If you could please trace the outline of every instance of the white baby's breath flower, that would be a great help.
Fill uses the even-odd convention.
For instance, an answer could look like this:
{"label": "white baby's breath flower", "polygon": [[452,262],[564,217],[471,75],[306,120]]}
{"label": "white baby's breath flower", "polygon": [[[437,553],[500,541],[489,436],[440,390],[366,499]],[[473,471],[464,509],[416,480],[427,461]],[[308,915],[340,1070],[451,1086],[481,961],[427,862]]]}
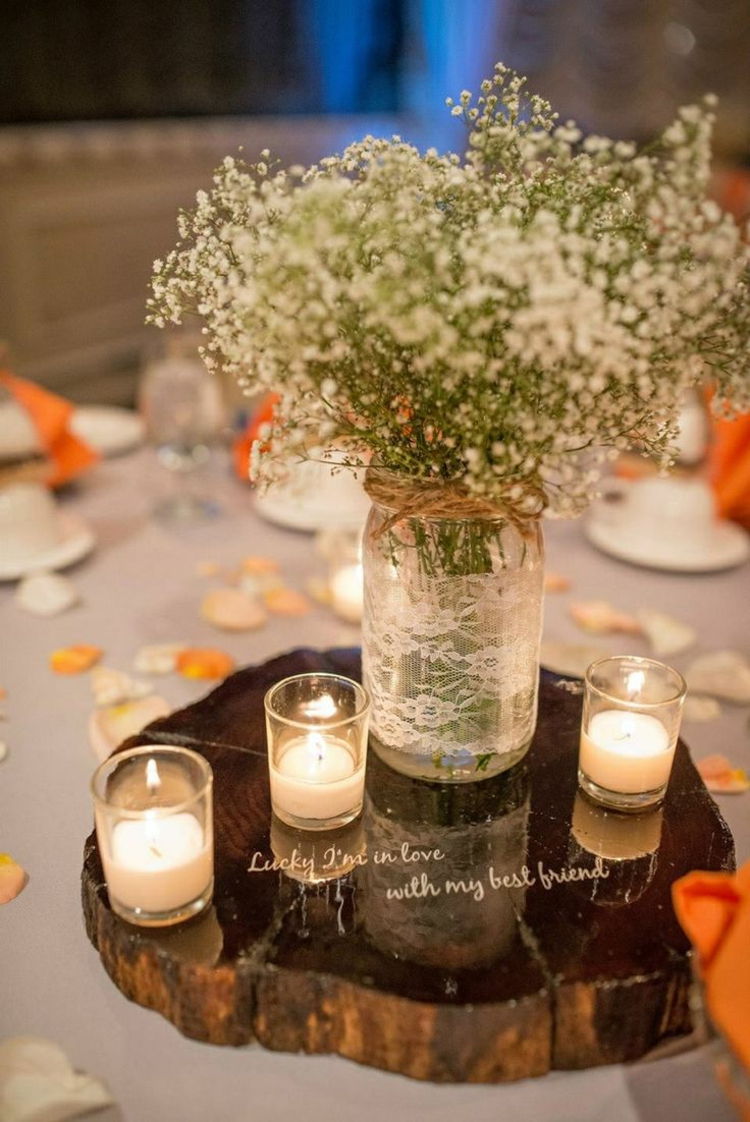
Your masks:
{"label": "white baby's breath flower", "polygon": [[280,396],[272,425],[264,426],[250,458],[254,479],[275,477],[283,454],[322,456],[321,443],[342,442],[354,464],[365,454],[395,471],[414,476],[461,480],[472,493],[493,498],[512,492],[522,507],[544,486],[557,513],[577,513],[596,488],[595,475],[609,452],[635,440],[658,456],[666,457],[683,392],[713,370],[717,384],[716,410],[750,407],[745,357],[750,335],[750,252],[733,223],[705,198],[709,169],[711,120],[706,105],[686,107],[662,137],[661,154],[638,152],[630,142],[583,135],[574,121],[559,123],[548,102],[526,90],[525,81],[500,64],[473,106],[467,89],[446,105],[470,130],[467,156],[419,151],[396,135],[389,140],[370,136],[311,167],[275,171],[267,149],[254,166],[228,156],[192,211],[178,218],[179,245],[155,267],[149,319],[161,327],[194,310],[204,319],[206,364],[232,374],[247,393],[272,390]]}

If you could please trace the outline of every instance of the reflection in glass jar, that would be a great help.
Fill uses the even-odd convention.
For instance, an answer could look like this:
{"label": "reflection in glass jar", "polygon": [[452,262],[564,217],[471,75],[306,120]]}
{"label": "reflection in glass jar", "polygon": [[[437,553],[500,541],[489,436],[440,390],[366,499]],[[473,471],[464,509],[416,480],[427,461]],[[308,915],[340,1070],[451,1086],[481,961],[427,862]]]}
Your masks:
{"label": "reflection in glass jar", "polygon": [[287,876],[305,884],[319,884],[338,879],[346,875],[366,860],[365,835],[361,818],[335,830],[313,832],[296,829],[284,823],[274,815],[271,822],[270,843],[276,866]]}
{"label": "reflection in glass jar", "polygon": [[367,842],[368,862],[359,873],[357,907],[367,937],[379,950],[415,963],[453,969],[484,967],[507,953],[516,933],[518,916],[523,912],[525,892],[523,872],[526,856],[529,807],[529,777],[525,765],[481,784],[440,786],[404,779],[373,755],[369,761],[364,823]]}
{"label": "reflection in glass jar", "polygon": [[579,791],[576,795],[573,809],[569,857],[576,866],[593,867],[596,860],[604,863],[607,875],[582,883],[594,903],[610,906],[619,906],[633,902],[643,894],[653,879],[657,868],[663,818],[662,806],[639,814],[626,814],[608,810],[594,804]]}

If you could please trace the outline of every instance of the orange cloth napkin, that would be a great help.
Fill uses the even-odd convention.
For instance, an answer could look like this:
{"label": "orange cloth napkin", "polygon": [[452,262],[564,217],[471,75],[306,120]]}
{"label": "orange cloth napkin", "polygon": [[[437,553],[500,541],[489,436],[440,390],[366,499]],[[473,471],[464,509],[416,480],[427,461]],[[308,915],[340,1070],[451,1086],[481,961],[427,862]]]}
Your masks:
{"label": "orange cloth napkin", "polygon": [[709,455],[709,470],[712,484],[716,497],[718,512],[721,517],[734,520],[750,529],[750,415],[744,415],[732,421],[714,421],[712,446]]}
{"label": "orange cloth napkin", "polygon": [[695,947],[705,988],[705,998],[709,1015],[728,1043],[737,1058],[750,1075],[750,861],[735,874],[694,871],[676,881],[672,887],[673,903],[678,920]]}
{"label": "orange cloth napkin", "polygon": [[68,430],[74,407],[71,403],[27,380],[11,375],[9,371],[0,370],[0,382],[28,413],[39,435],[40,441],[50,464],[50,473],[45,481],[48,486],[55,487],[62,485],[89,467],[99,459],[98,454]]}
{"label": "orange cloth napkin", "polygon": [[235,439],[233,446],[233,462],[235,473],[241,481],[247,482],[249,478],[250,455],[253,443],[258,437],[260,427],[273,421],[275,406],[279,399],[277,394],[268,393],[262,400],[244,432]]}

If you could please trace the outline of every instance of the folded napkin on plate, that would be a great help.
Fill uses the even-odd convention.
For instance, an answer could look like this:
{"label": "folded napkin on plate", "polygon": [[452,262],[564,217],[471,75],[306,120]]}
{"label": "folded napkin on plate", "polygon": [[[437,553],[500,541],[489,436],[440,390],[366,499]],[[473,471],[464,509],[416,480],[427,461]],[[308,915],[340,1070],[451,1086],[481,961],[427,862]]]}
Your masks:
{"label": "folded napkin on plate", "polygon": [[233,462],[235,473],[242,482],[249,482],[250,458],[253,444],[258,437],[262,425],[272,423],[274,416],[275,406],[279,399],[277,395],[269,393],[263,397],[244,431],[235,440],[233,446]]}
{"label": "folded napkin on plate", "polygon": [[721,517],[731,519],[750,529],[750,415],[745,415],[733,421],[715,420],[713,424],[713,439],[709,455],[709,471],[717,502],[718,512]]}
{"label": "folded napkin on plate", "polygon": [[98,460],[99,455],[69,430],[70,420],[74,411],[74,406],[62,398],[24,379],[19,378],[4,370],[0,370],[0,383],[29,415],[37,432],[41,447],[50,464],[48,473],[43,482],[52,487],[60,486],[85,470]]}
{"label": "folded napkin on plate", "polygon": [[20,1036],[0,1041],[0,1117],[5,1122],[64,1122],[110,1105],[113,1101],[105,1085],[99,1079],[75,1071],[64,1051],[54,1042],[40,1037]]}
{"label": "folded napkin on plate", "polygon": [[708,1014],[748,1073],[750,1066],[750,861],[735,874],[694,871],[676,881],[672,887],[673,902],[678,920],[696,949],[703,983]]}

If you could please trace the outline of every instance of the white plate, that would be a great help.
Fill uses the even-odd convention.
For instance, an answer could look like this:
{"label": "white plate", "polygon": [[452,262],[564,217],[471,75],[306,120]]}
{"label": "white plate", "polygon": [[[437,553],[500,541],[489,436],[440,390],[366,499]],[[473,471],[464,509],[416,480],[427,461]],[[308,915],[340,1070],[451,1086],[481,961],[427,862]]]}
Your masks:
{"label": "white plate", "polygon": [[626,528],[609,521],[605,524],[592,515],[584,523],[584,532],[592,543],[603,551],[617,558],[637,565],[677,572],[711,572],[733,567],[745,562],[750,554],[750,538],[740,527],[729,522],[716,522],[711,539],[698,549],[687,551],[683,545],[676,544],[667,537],[661,540],[647,543],[628,532]]}
{"label": "white plate", "polygon": [[68,567],[83,558],[93,549],[95,542],[95,535],[88,525],[77,515],[67,512],[57,512],[60,541],[53,549],[43,551],[27,561],[4,564],[0,561],[0,581],[11,581],[20,579],[38,570],[56,570]]}
{"label": "white plate", "polygon": [[[271,485],[267,491],[256,494],[255,501],[257,513],[269,521],[286,528],[307,531],[330,529],[359,528],[365,524],[370,508],[370,502],[355,475],[346,470],[333,474],[328,466],[315,461],[303,461],[292,466],[288,481]],[[333,463],[336,452],[329,454]]]}
{"label": "white plate", "polygon": [[113,406],[79,406],[75,410],[71,419],[70,427],[73,433],[96,451],[106,457],[118,455],[134,449],[144,441],[146,434],[144,420],[135,411]]}
{"label": "white plate", "polygon": [[258,514],[268,521],[285,528],[311,532],[329,529],[361,528],[364,524],[369,510],[369,504],[361,509],[331,506],[322,506],[306,501],[296,500],[290,497],[273,496],[269,494],[255,495],[255,507]]}

